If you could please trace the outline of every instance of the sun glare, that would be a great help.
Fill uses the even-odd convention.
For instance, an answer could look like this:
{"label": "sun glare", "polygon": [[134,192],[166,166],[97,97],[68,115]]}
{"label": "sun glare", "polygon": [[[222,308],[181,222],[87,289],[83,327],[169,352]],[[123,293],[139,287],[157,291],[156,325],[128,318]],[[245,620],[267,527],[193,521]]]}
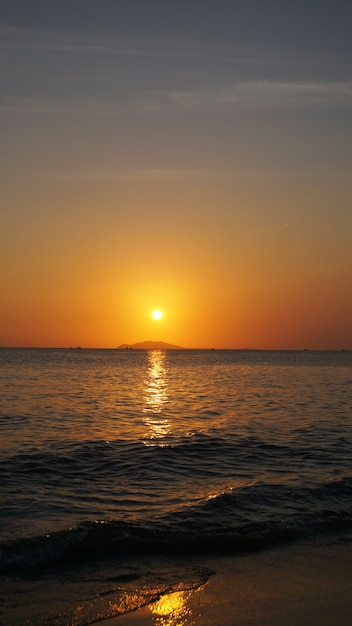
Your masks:
{"label": "sun glare", "polygon": [[160,310],[157,309],[152,312],[152,318],[155,320],[159,320],[161,319],[163,314],[162,313]]}

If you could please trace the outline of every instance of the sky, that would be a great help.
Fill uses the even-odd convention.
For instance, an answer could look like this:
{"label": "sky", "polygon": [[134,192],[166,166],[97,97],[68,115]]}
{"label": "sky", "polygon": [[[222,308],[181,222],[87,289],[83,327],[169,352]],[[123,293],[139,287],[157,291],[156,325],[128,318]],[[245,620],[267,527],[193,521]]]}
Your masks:
{"label": "sky", "polygon": [[[149,340],[163,341],[190,348],[321,349],[352,349],[352,38],[352,5],[350,0],[120,0],[1,0],[0,7],[0,268],[0,346],[109,347]],[[150,314],[159,308],[164,316],[156,321]]]}

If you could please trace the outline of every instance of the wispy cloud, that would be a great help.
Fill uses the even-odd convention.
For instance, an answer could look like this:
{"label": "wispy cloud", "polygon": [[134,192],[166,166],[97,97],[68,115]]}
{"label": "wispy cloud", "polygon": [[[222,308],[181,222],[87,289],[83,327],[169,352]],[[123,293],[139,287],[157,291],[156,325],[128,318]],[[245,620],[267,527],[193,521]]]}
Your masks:
{"label": "wispy cloud", "polygon": [[0,101],[0,111],[16,113],[75,115],[112,116],[146,114],[153,115],[161,113],[190,112],[202,111],[269,110],[273,109],[286,111],[318,108],[322,110],[350,108],[352,104],[352,82],[316,83],[287,83],[264,81],[242,82],[222,88],[209,88],[194,90],[171,90],[152,92],[148,91],[130,94],[118,94],[114,97],[97,99],[91,98],[77,98],[69,96],[57,98],[5,98]]}
{"label": "wispy cloud", "polygon": [[[336,179],[350,178],[350,169],[335,170],[330,167],[324,169],[315,166],[310,169],[290,169],[281,164],[281,168],[261,169],[254,168],[243,169],[236,167],[229,169],[195,168],[159,167],[127,169],[120,168],[101,170],[97,169],[81,170],[48,170],[39,172],[37,176],[63,182],[94,183],[104,182],[119,183],[132,183],[136,182],[143,183],[183,181],[196,181],[229,183],[247,180],[259,180],[300,179],[313,176]],[[265,233],[284,231],[290,227],[287,223],[278,223],[258,231]]]}
{"label": "wispy cloud", "polygon": [[323,107],[327,108],[352,106],[352,82],[332,82],[328,83],[316,82],[277,82],[263,81],[240,82],[223,88],[210,88],[202,90],[165,91],[158,94],[160,102],[170,103],[175,107],[185,110],[193,110],[219,106],[258,109],[281,108]]}
{"label": "wispy cloud", "polygon": [[47,115],[75,115],[112,116],[119,116],[127,109],[115,99],[102,99],[65,97],[63,96],[55,98],[20,98],[22,97],[0,99],[0,111],[6,113],[42,114]]}
{"label": "wispy cloud", "polygon": [[95,34],[84,34],[80,32],[50,31],[0,26],[0,50],[4,52],[18,52],[33,53],[37,52],[76,53],[82,52],[86,53],[118,55],[136,57],[136,56],[168,59],[173,58],[177,59],[211,61],[228,64],[261,64],[279,65],[288,63],[306,66],[316,62],[316,55],[303,50],[282,50],[279,56],[275,48],[248,45],[213,42],[195,42],[190,40],[170,39],[164,39],[160,37],[148,37],[118,36],[112,37]]}
{"label": "wispy cloud", "polygon": [[4,52],[18,51],[31,52],[50,52],[69,53],[81,51],[110,52],[117,49],[112,40],[94,35],[94,37],[72,32],[39,31],[23,28],[15,28],[3,26],[0,29],[0,49]]}
{"label": "wispy cloud", "polygon": [[[87,69],[93,70],[91,63],[93,56],[97,61],[103,57],[107,65],[98,64],[100,72],[104,72],[111,65],[115,67],[119,60],[125,64],[129,62],[154,63],[160,60],[163,66],[167,63],[169,70],[174,60],[179,68],[183,66],[188,72],[190,63],[211,73],[214,69],[225,68],[238,74],[261,74],[263,78],[271,77],[283,68],[286,74],[292,71],[302,73],[324,67],[328,73],[343,60],[336,55],[326,54],[323,50],[318,53],[307,50],[280,47],[279,51],[274,45],[258,46],[232,43],[206,42],[155,37],[134,37],[120,34],[114,37],[78,32],[50,31],[0,26],[0,48],[5,64],[14,63],[24,59],[28,62],[32,59],[34,63],[48,60],[43,57],[44,52],[50,58],[55,55],[57,68],[69,58],[71,69],[75,68],[75,62],[79,61],[80,69],[84,69],[82,62],[84,56]],[[192,80],[197,82],[198,78],[194,73]]]}
{"label": "wispy cloud", "polygon": [[[352,81],[311,80],[307,79],[307,66],[318,67],[320,71],[308,74],[321,77],[323,68],[330,66],[326,76],[331,76],[334,63],[331,58],[287,49],[280,50],[250,46],[170,40],[126,37],[110,37],[78,33],[41,31],[0,27],[0,70],[6,78],[8,85],[16,85],[13,94],[20,94],[26,88],[23,98],[11,94],[10,90],[4,90],[0,102],[0,111],[39,114],[83,114],[105,116],[136,114],[151,115],[176,112],[250,110],[300,110],[317,107],[327,109],[352,107]],[[305,80],[297,80],[297,75],[304,76]],[[28,73],[34,80],[28,82]]]}
{"label": "wispy cloud", "polygon": [[74,172],[56,171],[46,172],[44,175],[48,177],[60,180],[75,181],[109,181],[113,182],[154,181],[162,181],[202,179],[210,180],[223,179],[231,177],[232,173],[225,171],[221,171],[198,169],[152,168],[150,169],[122,170],[116,170],[88,172]]}
{"label": "wispy cloud", "polygon": [[[230,182],[235,180],[256,179],[298,178],[307,176],[307,170],[297,170],[284,168],[278,169],[246,169],[236,168],[224,170],[218,169],[186,168],[156,168],[94,170],[78,171],[72,170],[68,171],[60,170],[45,171],[40,173],[41,177],[64,181],[93,182],[142,182],[185,181],[189,180],[220,181],[226,181]],[[326,176],[341,176],[341,172],[335,172],[330,170],[323,175]],[[288,224],[274,226],[278,229],[286,229]],[[318,177],[323,172],[317,172]],[[308,175],[312,175],[311,171]]]}

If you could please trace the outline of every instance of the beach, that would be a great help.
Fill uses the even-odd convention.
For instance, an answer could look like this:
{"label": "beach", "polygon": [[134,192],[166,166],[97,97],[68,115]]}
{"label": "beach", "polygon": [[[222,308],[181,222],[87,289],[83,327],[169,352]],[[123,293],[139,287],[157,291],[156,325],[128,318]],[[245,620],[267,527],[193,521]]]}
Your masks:
{"label": "beach", "polygon": [[315,624],[322,626],[350,626],[352,618],[352,597],[351,593],[352,571],[352,536],[340,539],[306,542],[253,554],[215,558],[201,562],[215,572],[205,585],[184,595],[184,601],[166,595],[162,600],[125,615],[104,621],[104,626],[267,626],[297,626]]}
{"label": "beach", "polygon": [[151,555],[142,558],[111,561],[107,566],[104,587],[101,583],[101,575],[94,577],[96,563],[91,562],[73,572],[56,566],[48,576],[48,569],[34,578],[21,574],[16,578],[4,577],[2,581],[1,604],[4,610],[0,618],[1,626],[87,626],[92,623],[107,626],[270,626],[304,626],[312,624],[323,626],[350,626],[352,616],[352,535],[333,535],[307,540],[254,553],[168,557]]}

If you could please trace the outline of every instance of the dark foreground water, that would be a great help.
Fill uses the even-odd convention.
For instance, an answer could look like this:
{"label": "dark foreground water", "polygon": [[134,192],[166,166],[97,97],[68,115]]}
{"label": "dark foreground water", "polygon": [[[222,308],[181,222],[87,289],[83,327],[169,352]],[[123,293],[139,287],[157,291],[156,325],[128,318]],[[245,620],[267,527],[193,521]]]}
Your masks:
{"label": "dark foreground water", "polygon": [[[84,624],[129,610],[132,605],[111,602],[111,593],[142,574],[131,567],[131,558],[144,558],[148,555],[203,555],[262,548],[282,541],[352,528],[352,352],[177,351],[2,349],[0,353],[0,504],[1,571],[7,585],[5,624],[16,624],[16,603],[11,601],[11,583],[25,576],[32,599],[39,585],[55,594],[64,581],[72,581],[65,600],[72,608],[82,595],[96,598],[79,615],[53,608],[46,618],[27,609],[27,623]],[[160,585],[197,587],[209,574],[196,568],[183,584],[169,568]],[[76,575],[80,582],[75,592],[73,581]]]}

